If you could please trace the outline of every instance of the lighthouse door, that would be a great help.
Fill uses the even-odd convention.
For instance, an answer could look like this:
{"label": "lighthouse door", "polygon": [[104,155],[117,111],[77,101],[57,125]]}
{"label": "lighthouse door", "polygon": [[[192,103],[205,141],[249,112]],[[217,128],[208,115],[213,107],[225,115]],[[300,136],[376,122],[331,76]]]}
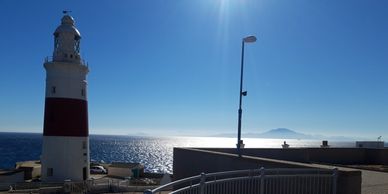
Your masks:
{"label": "lighthouse door", "polygon": [[87,169],[85,166],[83,169],[83,180],[86,180],[87,178]]}

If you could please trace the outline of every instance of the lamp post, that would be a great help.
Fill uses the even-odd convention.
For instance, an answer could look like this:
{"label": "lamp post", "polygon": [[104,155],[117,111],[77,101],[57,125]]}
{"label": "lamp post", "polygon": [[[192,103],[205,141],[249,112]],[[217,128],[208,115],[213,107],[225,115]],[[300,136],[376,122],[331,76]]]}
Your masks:
{"label": "lamp post", "polygon": [[244,49],[245,43],[252,43],[256,41],[257,40],[255,36],[248,36],[242,39],[242,45],[241,62],[241,66],[240,83],[239,100],[238,119],[238,132],[237,151],[239,156],[241,156],[241,146],[243,145],[243,141],[241,139],[241,128],[242,110],[242,96],[246,96],[247,95],[247,91],[243,91],[243,76],[244,58]]}

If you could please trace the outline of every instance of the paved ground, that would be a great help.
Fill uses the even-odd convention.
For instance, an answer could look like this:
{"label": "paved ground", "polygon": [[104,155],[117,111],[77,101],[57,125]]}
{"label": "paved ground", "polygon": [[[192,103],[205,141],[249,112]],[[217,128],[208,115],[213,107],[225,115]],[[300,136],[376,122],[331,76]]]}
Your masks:
{"label": "paved ground", "polygon": [[[364,170],[352,168],[348,168],[337,166],[338,169],[359,170],[362,172],[362,194],[388,194],[388,173],[386,172],[380,172],[368,170]],[[333,168],[335,167],[334,165]]]}
{"label": "paved ground", "polygon": [[388,173],[371,171],[367,170],[361,170],[362,172],[362,194],[388,194]]}

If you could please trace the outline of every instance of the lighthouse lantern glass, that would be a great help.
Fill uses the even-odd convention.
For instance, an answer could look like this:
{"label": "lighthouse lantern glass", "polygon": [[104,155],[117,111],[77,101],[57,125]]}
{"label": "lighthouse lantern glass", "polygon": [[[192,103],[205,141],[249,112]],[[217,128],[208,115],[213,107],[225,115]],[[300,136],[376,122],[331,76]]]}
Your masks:
{"label": "lighthouse lantern glass", "polygon": [[80,52],[80,38],[76,36],[75,38],[74,47],[75,52],[79,54]]}
{"label": "lighthouse lantern glass", "polygon": [[59,47],[59,44],[58,33],[54,33],[54,52],[56,52]]}

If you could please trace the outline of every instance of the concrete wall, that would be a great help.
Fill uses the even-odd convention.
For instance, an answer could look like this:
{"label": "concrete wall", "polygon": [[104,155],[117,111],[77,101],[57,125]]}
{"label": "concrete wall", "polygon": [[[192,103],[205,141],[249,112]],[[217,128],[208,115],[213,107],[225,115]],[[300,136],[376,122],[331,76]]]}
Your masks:
{"label": "concrete wall", "polygon": [[24,171],[18,171],[20,172],[10,173],[0,175],[0,183],[13,183],[24,182]]}
{"label": "concrete wall", "polygon": [[[310,163],[319,163],[342,164],[346,165],[349,164],[375,164],[388,165],[388,149],[380,149],[358,148],[290,148],[286,149],[272,148],[246,148],[242,150],[242,154],[251,156],[268,158],[291,161],[297,162]],[[236,153],[236,149],[232,148],[203,148],[206,150],[221,152],[226,153]]]}
{"label": "concrete wall", "polygon": [[[322,168],[331,169],[332,167],[321,165],[311,165],[303,163],[295,162],[248,156],[238,157],[238,155],[230,153],[223,153],[214,151],[185,148],[174,148],[173,172],[175,180],[197,175],[203,172],[208,173],[214,172],[236,170],[249,169],[253,169],[262,167],[267,168]],[[361,171],[353,171],[341,170],[339,173],[337,194],[361,194]]]}
{"label": "concrete wall", "polygon": [[[309,153],[305,150],[307,149],[293,148],[286,149],[270,148],[243,148],[245,149],[241,149],[243,155],[253,156],[258,157],[268,158],[281,160],[285,160],[297,162],[309,162]],[[237,153],[235,148],[205,148],[205,150],[215,151],[219,152],[236,154]]]}
{"label": "concrete wall", "polygon": [[131,177],[132,175],[132,170],[129,168],[122,168],[112,167],[108,167],[108,176],[119,177]]}
{"label": "concrete wall", "polygon": [[41,175],[41,166],[37,166],[33,167],[21,167],[17,168],[20,169],[24,171],[24,179],[27,180],[40,177]]}
{"label": "concrete wall", "polygon": [[366,162],[365,158],[366,151],[365,149],[351,148],[306,148],[308,149],[304,149],[308,152],[310,162],[322,163],[339,164],[365,164]]}
{"label": "concrete wall", "polygon": [[365,156],[366,163],[371,164],[375,164],[388,165],[388,149],[367,149]]}

